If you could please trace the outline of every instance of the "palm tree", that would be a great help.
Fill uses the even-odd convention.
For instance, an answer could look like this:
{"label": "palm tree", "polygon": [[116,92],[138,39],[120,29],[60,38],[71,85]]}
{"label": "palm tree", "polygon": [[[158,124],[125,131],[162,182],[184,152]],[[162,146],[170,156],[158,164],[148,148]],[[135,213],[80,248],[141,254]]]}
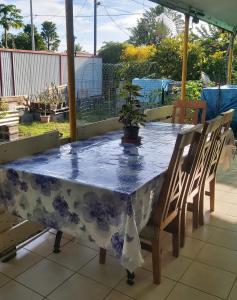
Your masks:
{"label": "palm tree", "polygon": [[3,28],[4,30],[4,41],[6,49],[7,47],[7,35],[10,28],[18,29],[23,27],[24,25],[22,19],[23,21],[23,17],[21,15],[21,10],[16,8],[16,6],[14,5],[10,5],[0,4],[0,24]]}

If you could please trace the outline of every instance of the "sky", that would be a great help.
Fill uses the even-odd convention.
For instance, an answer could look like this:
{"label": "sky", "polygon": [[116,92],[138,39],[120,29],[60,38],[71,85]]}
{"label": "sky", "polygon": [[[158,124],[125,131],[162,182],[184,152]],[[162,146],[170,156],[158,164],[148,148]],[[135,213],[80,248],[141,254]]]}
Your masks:
{"label": "sky", "polygon": [[[103,42],[114,41],[126,41],[129,37],[129,28],[130,28],[136,25],[137,21],[148,8],[156,5],[148,0],[101,0],[98,9],[98,50],[103,44]],[[66,47],[65,10],[65,4],[64,0],[33,0],[33,6],[34,23],[40,32],[41,24],[45,20],[54,22],[57,26],[58,32],[61,42],[59,50],[64,51]],[[74,34],[76,38],[75,43],[80,43],[83,48],[83,50],[92,53],[93,51],[93,14],[94,0],[74,0]],[[30,0],[2,0],[1,3],[8,4],[13,4],[22,10],[22,14],[24,17],[24,23],[30,23]]]}

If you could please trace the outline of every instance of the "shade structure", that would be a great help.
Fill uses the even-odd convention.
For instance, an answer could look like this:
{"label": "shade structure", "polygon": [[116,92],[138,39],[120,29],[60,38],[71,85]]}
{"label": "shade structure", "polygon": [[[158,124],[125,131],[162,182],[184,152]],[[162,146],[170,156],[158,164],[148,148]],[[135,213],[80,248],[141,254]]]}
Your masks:
{"label": "shade structure", "polygon": [[208,23],[214,25],[231,32],[235,33],[237,29],[237,0],[226,0],[228,1],[220,0],[181,0],[183,1],[175,0],[151,0],[149,1],[154,2],[183,13],[187,14],[191,16],[207,22]]}

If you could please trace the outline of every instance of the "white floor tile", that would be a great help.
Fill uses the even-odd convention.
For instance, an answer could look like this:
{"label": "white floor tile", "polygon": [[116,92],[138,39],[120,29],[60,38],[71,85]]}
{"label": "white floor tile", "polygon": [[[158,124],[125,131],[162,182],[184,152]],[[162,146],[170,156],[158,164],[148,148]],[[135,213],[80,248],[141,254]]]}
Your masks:
{"label": "white floor tile", "polygon": [[0,274],[0,287],[1,287],[5,284],[11,280],[10,278],[1,273]]}
{"label": "white floor tile", "polygon": [[104,299],[107,300],[132,300],[133,298],[127,296],[120,293],[116,291],[113,291],[108,295],[109,296]]}
{"label": "white floor tile", "polygon": [[100,300],[104,299],[107,294],[109,293],[110,289],[105,287],[105,286],[99,284],[94,281],[84,277],[78,274],[76,274],[68,280],[51,294],[47,297],[48,299],[53,300],[74,300],[78,299],[85,300]]}
{"label": "white floor tile", "polygon": [[[189,259],[185,257],[180,256],[177,258],[172,256],[172,252],[164,251],[163,253],[161,262],[162,266],[162,275],[174,280],[179,280],[191,263],[192,261]],[[148,255],[143,259],[145,260],[144,264],[142,268],[152,271],[152,254]]]}
{"label": "white floor tile", "polygon": [[221,298],[226,299],[230,291],[235,279],[236,278],[234,274],[218,269],[214,267],[211,267],[205,264],[194,262],[190,267],[185,273],[181,279],[180,282],[192,287],[200,290],[207,293]]}
{"label": "white floor tile", "polygon": [[73,274],[71,271],[51,261],[45,259],[40,262],[21,275],[16,278],[17,281],[21,283],[44,296],[46,296]]}
{"label": "white floor tile", "polygon": [[14,278],[25,271],[32,266],[42,260],[42,257],[25,249],[21,249],[17,251],[17,256],[9,261],[9,262],[4,263],[0,262],[0,272],[1,272],[12,278]]}
{"label": "white floor tile", "polygon": [[168,297],[167,300],[218,300],[221,299],[214,296],[213,296],[187,286],[181,284],[177,284]]}
{"label": "white floor tile", "polygon": [[72,270],[76,271],[80,268],[86,264],[94,257],[99,253],[94,250],[74,242],[70,242],[61,248],[61,252],[57,254],[53,253],[49,256],[47,258],[68,268]]}
{"label": "white floor tile", "polygon": [[106,258],[106,263],[103,265],[99,264],[99,257],[97,256],[85,266],[81,269],[80,268],[79,273],[97,281],[102,284],[109,287],[114,287],[126,274],[125,269],[119,264],[119,260],[116,258],[109,255],[107,255]]}
{"label": "white floor tile", "polygon": [[35,293],[29,289],[14,281],[10,281],[12,282],[8,283],[1,288],[0,289],[0,300],[42,300],[42,296],[39,295]]}
{"label": "white floor tile", "polygon": [[135,283],[133,286],[129,286],[126,282],[126,279],[123,279],[120,283],[115,289],[126,295],[127,295],[138,300],[162,300],[166,299],[166,298],[174,286],[175,285],[175,281],[162,277],[162,281],[160,285],[157,285],[153,284],[153,280],[152,273],[146,270],[142,269],[138,269],[135,273],[136,274]]}

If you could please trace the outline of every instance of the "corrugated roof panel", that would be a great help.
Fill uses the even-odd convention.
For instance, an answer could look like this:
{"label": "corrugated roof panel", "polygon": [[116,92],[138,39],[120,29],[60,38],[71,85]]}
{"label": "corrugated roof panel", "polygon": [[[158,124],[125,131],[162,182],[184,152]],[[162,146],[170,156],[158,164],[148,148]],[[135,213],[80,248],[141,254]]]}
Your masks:
{"label": "corrugated roof panel", "polygon": [[237,28],[237,0],[230,0],[226,1],[220,0],[207,0],[203,1],[199,0],[184,0],[180,1],[174,0],[148,0],[154,2],[173,9],[179,11],[183,13],[187,13],[209,23],[217,26],[229,31],[236,32]]}

